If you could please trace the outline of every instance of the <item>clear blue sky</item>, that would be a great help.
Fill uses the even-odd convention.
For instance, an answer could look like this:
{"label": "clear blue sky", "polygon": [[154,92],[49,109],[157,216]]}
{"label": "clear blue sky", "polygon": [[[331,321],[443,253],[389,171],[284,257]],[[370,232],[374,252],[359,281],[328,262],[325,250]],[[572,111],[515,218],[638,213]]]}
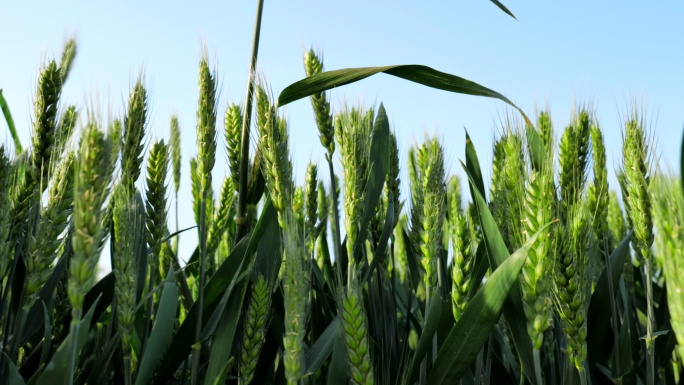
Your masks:
{"label": "clear blue sky", "polygon": [[[573,102],[594,104],[607,142],[610,174],[620,161],[621,121],[633,97],[646,105],[656,142],[656,154],[662,161],[677,164],[684,120],[684,43],[684,3],[676,1],[649,2],[641,1],[503,1],[519,17],[516,22],[486,0],[428,2],[406,1],[265,1],[258,66],[276,93],[303,76],[302,53],[312,45],[323,50],[326,69],[393,64],[422,64],[472,80],[501,92],[533,116],[536,106],[550,105],[557,133],[568,123]],[[5,3],[0,14],[0,82],[25,146],[28,141],[37,74],[42,58],[60,54],[64,38],[76,33],[79,45],[78,55],[63,94],[63,103],[77,103],[82,108],[96,98],[105,117],[121,116],[130,86],[143,67],[152,99],[148,140],[168,137],[169,115],[176,112],[181,120],[184,166],[181,193],[181,226],[192,224],[187,160],[194,154],[198,64],[203,40],[220,79],[220,115],[229,101],[241,102],[244,96],[256,5],[256,1],[189,2],[125,1],[97,4],[83,1]],[[331,98],[335,106],[345,102],[384,103],[404,154],[410,145],[423,138],[424,132],[438,134],[448,148],[449,169],[459,175],[464,143],[463,126],[469,130],[488,174],[492,141],[501,116],[510,110],[498,100],[452,94],[423,87],[385,74],[332,91]],[[298,182],[303,180],[304,168],[310,159],[321,164],[324,160],[308,100],[302,100],[286,107]],[[215,179],[218,184],[227,169],[221,137]],[[181,255],[186,258],[196,238],[192,233],[181,238]],[[4,119],[0,120],[0,140],[8,140]]]}

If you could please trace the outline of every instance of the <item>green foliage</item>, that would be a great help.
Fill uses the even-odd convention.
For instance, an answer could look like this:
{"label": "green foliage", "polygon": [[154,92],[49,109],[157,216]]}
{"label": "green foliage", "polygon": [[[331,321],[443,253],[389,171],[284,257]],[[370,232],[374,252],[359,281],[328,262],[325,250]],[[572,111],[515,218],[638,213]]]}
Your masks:
{"label": "green foliage", "polygon": [[[274,103],[265,85],[256,86],[253,132],[257,150],[254,159],[243,159],[242,127],[253,107],[229,104],[225,117],[228,170],[215,202],[211,176],[216,162],[217,79],[204,56],[200,59],[197,116],[197,154],[189,159],[192,202],[200,240],[192,256],[181,255],[172,243],[189,224],[170,224],[167,184],[172,180],[176,206],[181,180],[179,119],[172,117],[169,145],[159,139],[145,151],[148,95],[141,75],[133,87],[123,120],[114,119],[106,131],[91,112],[83,129],[77,132],[78,106],[59,109],[61,84],[67,77],[77,47],[70,40],[58,65],[50,61],[41,72],[30,148],[12,157],[0,147],[0,383],[147,384],[429,384],[674,383],[682,377],[684,334],[681,302],[684,196],[675,179],[653,169],[643,119],[636,113],[626,122],[620,182],[627,222],[615,192],[609,190],[603,137],[595,115],[583,107],[577,111],[556,146],[549,110],[539,114],[536,128],[525,118],[508,117],[504,131],[494,144],[491,181],[484,181],[475,145],[466,132],[465,167],[467,185],[448,172],[445,144],[433,137],[411,148],[406,159],[409,194],[400,194],[401,155],[384,106],[331,108],[327,90],[382,72],[447,91],[510,100],[478,84],[422,66],[367,67],[324,72],[321,56],[309,50],[303,59],[307,77],[285,88]],[[310,96],[329,173],[311,163],[297,186],[290,155],[288,124],[278,107]],[[107,238],[114,271],[96,280],[96,265]],[[237,216],[241,173],[248,173],[247,218]],[[146,155],[145,199],[134,189]],[[335,173],[335,150],[343,169]],[[121,177],[111,179],[118,163]]]}

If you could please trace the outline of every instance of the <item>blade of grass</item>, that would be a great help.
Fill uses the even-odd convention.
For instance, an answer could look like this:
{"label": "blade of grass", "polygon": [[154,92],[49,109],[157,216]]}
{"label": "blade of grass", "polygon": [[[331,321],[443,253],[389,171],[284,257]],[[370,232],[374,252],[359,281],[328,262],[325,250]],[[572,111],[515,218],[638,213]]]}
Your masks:
{"label": "blade of grass", "polygon": [[517,20],[517,19],[513,13],[503,4],[500,1],[496,0],[489,0],[493,3],[501,10],[510,16],[514,19]]}
{"label": "blade of grass", "polygon": [[335,340],[339,333],[339,319],[335,317],[311,348],[307,352],[305,357],[306,369],[304,376],[309,376],[315,374],[327,360],[333,351]]}
{"label": "blade of grass", "polygon": [[78,359],[78,354],[85,344],[90,326],[95,310],[98,301],[96,299],[95,306],[91,306],[87,313],[82,319],[78,321],[77,326],[74,330],[75,334],[70,333],[57,350],[50,361],[37,378],[35,385],[53,385],[57,383],[63,383],[68,377],[68,368],[72,351],[72,342],[76,345],[75,351]]}
{"label": "blade of grass", "polygon": [[4,97],[1,88],[0,91],[0,108],[1,108],[9,129],[11,135],[13,139],[15,147],[15,153],[18,157],[23,151],[23,148],[19,137],[8,105]]}
{"label": "blade of grass", "polygon": [[5,360],[6,369],[8,385],[25,385],[25,382],[18,369],[5,353],[3,353]]}
{"label": "blade of grass", "polygon": [[176,321],[176,314],[178,307],[178,290],[175,283],[175,273],[172,265],[167,275],[159,302],[155,324],[150,335],[147,347],[140,362],[139,368],[135,383],[140,385],[150,383],[157,368],[161,362],[163,355],[171,341],[173,334],[174,325]]}
{"label": "blade of grass", "polygon": [[[519,249],[508,257],[491,275],[487,281],[473,297],[465,309],[461,317],[448,336],[438,354],[433,367],[429,374],[427,383],[439,385],[444,384],[452,384],[455,380],[459,379],[472,364],[489,337],[494,326],[500,315],[509,293],[514,288],[514,284],[517,280],[530,248],[542,231],[533,236]],[[551,223],[545,225],[543,229],[547,228]]]}
{"label": "blade of grass", "polygon": [[298,81],[286,87],[281,93],[278,99],[278,106],[280,107],[300,99],[337,87],[352,83],[380,73],[385,73],[424,85],[429,87],[462,94],[495,98],[505,102],[518,110],[528,125],[533,125],[523,111],[502,94],[471,81],[460,77],[439,71],[423,65],[392,65],[386,66],[352,68],[323,72]]}
{"label": "blade of grass", "polygon": [[[510,328],[513,341],[522,363],[524,373],[531,382],[535,378],[533,373],[534,363],[532,345],[527,330],[527,321],[524,313],[518,310],[523,308],[519,281],[515,281],[502,310]],[[502,236],[490,211],[483,196],[477,188],[471,188],[472,195],[477,207],[489,259],[490,267],[494,269],[508,259],[509,253]],[[475,180],[467,166],[461,162],[471,184],[475,185]]]}

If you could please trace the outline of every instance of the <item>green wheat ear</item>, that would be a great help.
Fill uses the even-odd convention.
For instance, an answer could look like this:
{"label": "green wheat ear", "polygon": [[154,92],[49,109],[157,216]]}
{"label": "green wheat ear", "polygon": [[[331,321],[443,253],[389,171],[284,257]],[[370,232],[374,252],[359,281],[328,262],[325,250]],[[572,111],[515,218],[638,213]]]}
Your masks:
{"label": "green wheat ear", "polygon": [[627,229],[623,212],[619,202],[619,198],[617,194],[613,189],[609,193],[608,202],[607,219],[607,223],[611,240],[610,248],[613,249],[617,248],[618,244],[627,234]]}
{"label": "green wheat ear", "polygon": [[345,344],[348,362],[349,379],[352,384],[359,385],[372,385],[374,382],[374,378],[367,327],[361,299],[356,290],[350,288],[346,294],[340,293],[341,301],[341,319],[343,337]]}
{"label": "green wheat ear", "polygon": [[181,138],[180,127],[178,117],[174,115],[171,117],[170,128],[170,138],[169,142],[170,152],[170,156],[172,168],[174,191],[177,195],[180,187],[181,169]]}
{"label": "green wheat ear", "polygon": [[68,286],[69,298],[73,309],[74,319],[80,318],[85,293],[93,286],[98,256],[102,229],[103,204],[106,197],[106,189],[109,184],[111,176],[108,172],[110,151],[108,142],[96,122],[91,120],[86,127],[82,137],[75,177],[74,204],[73,220],[74,232],[72,239],[73,255],[70,262]]}
{"label": "green wheat ear", "polygon": [[523,141],[520,129],[507,120],[506,132],[495,144],[492,170],[491,205],[492,213],[496,221],[500,226],[505,243],[510,251],[517,249],[523,243],[520,223],[523,215],[523,203],[525,190],[524,179],[526,167],[523,152]]}
{"label": "green wheat ear", "polygon": [[283,275],[282,279],[285,316],[285,331],[283,339],[285,376],[289,385],[295,385],[299,383],[305,368],[304,355],[304,340],[306,332],[309,304],[309,286],[310,278],[305,246],[299,236],[301,229],[294,218],[294,214],[289,206],[284,216],[286,223],[282,233],[284,238]]}
{"label": "green wheat ear", "polygon": [[460,194],[460,183],[457,177],[452,177],[449,182],[447,199],[448,203],[449,227],[449,236],[453,249],[453,255],[451,271],[452,283],[452,290],[451,294],[452,302],[452,309],[456,322],[459,319],[469,300],[473,284],[472,273],[473,273],[474,257],[472,238],[470,232],[469,226],[460,206],[461,199]]}
{"label": "green wheat ear", "polygon": [[236,193],[233,179],[229,177],[225,177],[223,181],[218,204],[218,207],[215,211],[209,230],[207,242],[207,256],[213,256],[216,252],[223,236],[227,231],[231,212],[235,198]]}
{"label": "green wheat ear", "polygon": [[20,182],[15,198],[12,216],[14,220],[12,236],[18,242],[21,237],[29,232],[31,224],[35,222],[31,217],[36,211],[40,194],[47,188],[50,171],[56,169],[51,166],[54,152],[55,137],[57,133],[57,111],[62,88],[62,79],[55,61],[51,60],[41,71],[39,77],[39,82],[34,104],[34,111],[33,130],[31,138],[31,147],[28,160],[23,178]]}
{"label": "green wheat ear", "polygon": [[623,166],[624,178],[622,179],[623,197],[629,222],[634,232],[631,243],[639,263],[643,269],[647,306],[646,336],[644,338],[646,344],[647,354],[646,360],[648,382],[652,383],[655,376],[654,328],[656,320],[655,319],[653,297],[653,275],[655,271],[653,255],[651,249],[654,239],[651,197],[649,193],[651,179],[650,170],[651,156],[647,142],[643,119],[635,111],[625,126],[625,133],[623,145]]}
{"label": "green wheat ear", "polygon": [[73,59],[75,58],[77,51],[77,44],[75,39],[71,38],[65,42],[60,63],[59,66],[59,70],[62,83],[65,82],[69,74],[73,64]]}
{"label": "green wheat ear", "polygon": [[226,111],[225,118],[225,137],[228,160],[231,175],[234,185],[239,185],[239,163],[241,147],[241,130],[243,122],[242,110],[240,106],[235,104],[230,104]]}
{"label": "green wheat ear", "polygon": [[271,289],[264,276],[258,274],[252,285],[251,295],[247,307],[243,329],[239,368],[240,383],[246,385],[250,383],[253,377],[266,334],[268,328],[271,302]]}
{"label": "green wheat ear", "polygon": [[385,194],[388,199],[391,198],[394,208],[394,218],[387,218],[392,220],[392,228],[395,228],[398,223],[403,206],[403,204],[400,199],[400,185],[401,181],[399,175],[400,171],[399,150],[396,135],[392,132],[390,132],[389,170],[385,186]]}
{"label": "green wheat ear", "polygon": [[287,126],[284,120],[278,117],[276,107],[272,105],[269,97],[264,88],[259,86],[257,97],[257,111],[258,115],[257,124],[259,131],[259,142],[261,149],[262,168],[271,201],[278,212],[278,219],[281,229],[287,230],[288,222],[287,217],[287,207],[292,201],[294,197],[294,185],[292,177],[292,167],[289,157],[289,148]]}
{"label": "green wheat ear", "polygon": [[438,257],[441,251],[443,238],[442,234],[446,212],[446,189],[444,165],[444,154],[443,149],[437,138],[429,138],[417,149],[417,157],[418,171],[417,180],[419,184],[417,191],[420,200],[418,206],[412,208],[411,215],[413,240],[420,256],[420,263],[424,272],[424,283],[427,289],[436,285]]}
{"label": "green wheat ear", "polygon": [[667,284],[667,299],[671,318],[672,328],[675,334],[677,342],[676,352],[679,356],[680,360],[684,360],[684,301],[680,293],[684,290],[684,198],[681,193],[681,186],[678,178],[673,176],[658,175],[653,181],[652,191],[654,220],[657,229],[655,241],[659,259]]}
{"label": "green wheat ear", "polygon": [[593,272],[592,282],[596,282],[604,268],[606,260],[608,259],[612,251],[612,241],[609,230],[608,223],[609,197],[608,193],[609,189],[607,177],[606,160],[606,152],[602,134],[600,128],[596,125],[592,125],[591,130],[591,135],[593,162],[593,169],[594,179],[588,190],[588,199],[589,209],[593,219],[593,224],[592,228],[594,233],[599,255],[591,261],[591,268]]}
{"label": "green wheat ear", "polygon": [[141,72],[130,94],[127,111],[123,123],[123,135],[121,147],[121,168],[122,182],[129,189],[133,191],[134,186],[140,176],[143,158],[143,153],[145,132],[145,128],[147,121],[148,99],[147,92],[144,85],[144,78]]}
{"label": "green wheat ear", "polygon": [[318,185],[318,170],[316,164],[310,163],[307,169],[305,180],[305,187],[304,196],[305,206],[304,210],[305,214],[305,226],[307,242],[307,247],[309,255],[313,255],[315,240],[316,240],[314,231],[318,217],[317,213],[318,205],[318,193],[317,189]]}
{"label": "green wheat ear", "polygon": [[[533,348],[541,351],[545,332],[551,326],[553,314],[552,310],[550,276],[552,261],[549,257],[549,253],[552,249],[551,231],[547,227],[540,235],[530,249],[522,271],[521,287],[523,296],[523,308],[528,321],[528,333],[533,343]],[[541,171],[533,171],[527,186],[524,203],[525,213],[523,224],[523,232],[527,241],[553,219],[553,209],[555,202],[555,192],[553,184],[553,166],[552,159],[550,156]]]}
{"label": "green wheat ear", "polygon": [[167,187],[166,183],[169,165],[169,156],[168,147],[163,140],[154,143],[149,154],[147,169],[146,192],[146,211],[147,215],[146,224],[147,230],[146,235],[149,248],[149,255],[148,262],[151,274],[151,277],[158,277],[160,273],[158,264],[160,259],[162,245],[162,241],[168,232],[167,225],[167,212],[168,208],[167,199]]}
{"label": "green wheat ear", "polygon": [[[335,145],[334,136],[335,132],[333,122],[330,105],[324,92],[321,92],[310,97],[319,131],[320,139],[322,145],[327,151],[327,156],[330,160],[335,150]],[[304,65],[307,77],[324,72],[322,60],[311,48],[304,56]]]}
{"label": "green wheat ear", "polygon": [[56,258],[58,249],[64,239],[59,237],[64,232],[73,209],[74,175],[74,165],[76,158],[74,153],[70,152],[62,161],[57,168],[54,179],[48,192],[48,199],[47,206],[40,214],[40,218],[37,223],[36,233],[30,239],[28,252],[25,256],[26,274],[26,291],[27,299],[24,305],[27,310],[32,306],[37,298],[36,294],[52,273],[50,267]]}
{"label": "green wheat ear", "polygon": [[133,193],[124,185],[118,185],[113,194],[113,223],[115,243],[113,260],[114,264],[113,269],[116,280],[115,291],[117,302],[117,327],[121,335],[121,344],[126,365],[130,365],[132,350],[132,336],[136,304],[135,262],[133,258],[137,250],[136,239],[136,231],[142,227],[142,223],[135,223],[138,219],[134,207]]}
{"label": "green wheat ear", "polygon": [[561,321],[562,328],[568,340],[568,358],[583,376],[584,364],[586,357],[586,318],[588,305],[587,290],[588,279],[586,266],[588,262],[590,231],[591,222],[586,204],[582,201],[568,213],[568,219],[563,230],[567,232],[567,236],[562,239],[555,262],[554,275],[555,284],[554,290],[556,309]]}

